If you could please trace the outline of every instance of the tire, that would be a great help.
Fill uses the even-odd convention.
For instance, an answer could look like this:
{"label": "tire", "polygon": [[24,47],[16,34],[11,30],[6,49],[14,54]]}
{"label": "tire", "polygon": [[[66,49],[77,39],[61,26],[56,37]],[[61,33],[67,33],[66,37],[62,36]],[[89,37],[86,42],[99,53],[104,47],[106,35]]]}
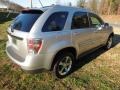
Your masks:
{"label": "tire", "polygon": [[56,78],[61,79],[65,77],[70,74],[74,65],[75,58],[73,54],[68,52],[64,52],[66,53],[62,53],[59,55],[55,57],[57,58],[55,58],[57,62],[55,63],[54,67],[53,72]]}
{"label": "tire", "polygon": [[112,46],[113,42],[113,36],[110,36],[108,39],[108,40],[105,46],[105,49],[109,50]]}

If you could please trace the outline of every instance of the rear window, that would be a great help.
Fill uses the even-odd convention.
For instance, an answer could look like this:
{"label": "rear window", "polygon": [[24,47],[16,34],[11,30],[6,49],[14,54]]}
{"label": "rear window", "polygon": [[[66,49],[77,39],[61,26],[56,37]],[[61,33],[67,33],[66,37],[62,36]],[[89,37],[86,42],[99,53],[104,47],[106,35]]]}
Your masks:
{"label": "rear window", "polygon": [[43,12],[39,10],[26,10],[24,11],[23,11],[16,17],[11,26],[13,30],[14,29],[20,31],[26,32],[30,32],[30,31],[32,27],[36,21],[40,16]]}

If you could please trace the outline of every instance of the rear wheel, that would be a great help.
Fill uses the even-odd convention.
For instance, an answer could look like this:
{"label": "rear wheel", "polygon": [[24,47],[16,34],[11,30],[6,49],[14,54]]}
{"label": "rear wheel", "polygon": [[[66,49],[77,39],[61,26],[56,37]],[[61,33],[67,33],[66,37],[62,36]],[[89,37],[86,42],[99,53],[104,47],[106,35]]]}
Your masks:
{"label": "rear wheel", "polygon": [[111,48],[113,43],[113,36],[110,36],[108,39],[107,43],[105,47],[107,50]]}
{"label": "rear wheel", "polygon": [[69,75],[72,70],[74,63],[75,60],[73,59],[75,59],[72,53],[66,52],[64,53],[63,53],[56,57],[57,62],[56,63],[54,66],[54,73],[56,77],[61,79],[62,78],[67,77],[65,76]]}

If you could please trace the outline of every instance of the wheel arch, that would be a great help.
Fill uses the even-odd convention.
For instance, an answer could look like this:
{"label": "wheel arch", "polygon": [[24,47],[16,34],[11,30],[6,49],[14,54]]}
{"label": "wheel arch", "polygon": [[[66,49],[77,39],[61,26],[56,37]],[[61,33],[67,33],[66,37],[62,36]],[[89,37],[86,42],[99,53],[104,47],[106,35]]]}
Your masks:
{"label": "wheel arch", "polygon": [[113,31],[109,36],[110,38],[110,36],[114,36],[114,35]]}
{"label": "wheel arch", "polygon": [[73,47],[68,47],[61,49],[57,52],[53,58],[53,59],[50,70],[53,70],[55,63],[57,62],[56,57],[60,54],[66,52],[71,52],[74,56],[76,60],[77,56],[77,50]]}

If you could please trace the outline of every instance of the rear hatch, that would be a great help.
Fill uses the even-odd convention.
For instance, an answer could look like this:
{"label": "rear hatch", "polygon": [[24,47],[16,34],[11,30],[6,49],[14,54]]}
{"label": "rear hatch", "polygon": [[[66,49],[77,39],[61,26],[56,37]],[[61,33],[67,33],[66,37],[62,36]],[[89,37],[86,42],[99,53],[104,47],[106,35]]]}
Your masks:
{"label": "rear hatch", "polygon": [[9,48],[12,48],[13,52],[22,57],[22,58],[26,58],[25,57],[28,52],[27,47],[27,37],[31,29],[36,21],[43,13],[43,11],[39,10],[25,10],[21,12],[14,20],[8,29],[8,34]]}

